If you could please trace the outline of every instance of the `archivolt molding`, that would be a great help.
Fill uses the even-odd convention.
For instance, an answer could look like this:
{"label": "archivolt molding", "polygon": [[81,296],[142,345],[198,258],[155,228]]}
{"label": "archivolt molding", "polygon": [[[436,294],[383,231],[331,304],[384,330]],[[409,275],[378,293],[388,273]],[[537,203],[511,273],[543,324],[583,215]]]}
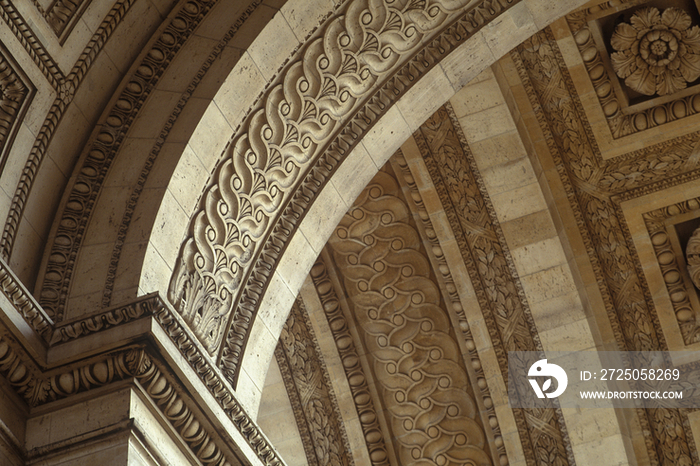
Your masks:
{"label": "archivolt molding", "polygon": [[13,198],[0,243],[0,256],[7,261],[11,254],[21,219],[33,184],[52,138],[67,107],[72,101],[76,91],[97,56],[132,4],[134,0],[118,0],[97,30],[67,77],[63,75],[9,0],[0,0],[0,13],[57,93],[56,99],[51,107],[32,148]]}
{"label": "archivolt molding", "polygon": [[[643,214],[643,217],[673,309],[675,317],[685,344],[689,345],[700,341],[700,328],[697,309],[695,309],[689,298],[689,293],[695,293],[691,285],[689,290],[685,283],[677,255],[674,251],[669,235],[666,220],[671,217],[700,209],[700,199],[694,198]],[[698,237],[695,232],[687,244],[687,270],[693,283],[697,285],[698,279]]]}
{"label": "archivolt molding", "polygon": [[391,465],[387,444],[377,417],[382,414],[377,411],[368,383],[368,379],[362,366],[354,337],[350,331],[348,319],[341,306],[339,295],[336,288],[343,294],[339,284],[335,284],[328,269],[333,268],[332,260],[325,251],[317,260],[310,273],[314,286],[319,297],[342,363],[362,430],[372,466],[387,466]]}
{"label": "archivolt molding", "polygon": [[282,331],[275,354],[292,407],[302,440],[309,465],[314,466],[334,465],[341,466],[354,466],[354,461],[348,445],[348,441],[330,379],[311,328],[308,315],[302,301],[298,298],[293,306],[288,319]]}
{"label": "archivolt molding", "polygon": [[16,63],[6,49],[0,43],[0,173],[4,169],[5,163],[15,135],[34,94],[35,90],[32,84]]}
{"label": "archivolt molding", "polygon": [[[663,335],[656,331],[661,328],[628,231],[615,197],[600,187],[600,174],[607,169],[590,134],[590,129],[563,61],[550,32],[546,30],[533,36],[512,53],[533,107],[542,110],[536,112],[539,123],[545,135],[589,254],[618,344],[623,349],[638,351],[667,350]],[[662,463],[691,465],[697,458],[697,452],[691,449],[692,440],[679,410],[656,408],[640,413],[641,427],[651,433],[646,439],[649,456]],[[655,190],[665,188],[665,163],[658,174],[652,167]],[[659,147],[654,145],[635,155],[649,158],[658,157]],[[652,186],[648,178],[642,177],[624,187],[629,190],[633,187]],[[632,174],[631,179],[638,178],[638,174]]]}
{"label": "archivolt molding", "polygon": [[120,224],[116,243],[113,249],[103,294],[102,304],[105,308],[110,305],[121,254],[136,206],[145,186],[146,181],[163,146],[169,134],[181,113],[203,78],[220,55],[224,48],[256,9],[262,4],[262,0],[254,0],[239,17],[212,52],[205,63],[198,72],[195,78],[186,89],[161,132],[145,163],[136,185],[129,200]]}
{"label": "archivolt molding", "polygon": [[[159,81],[164,71],[186,41],[216,2],[191,1],[184,4],[171,18],[120,93],[103,126],[87,150],[81,167],[77,174],[56,230],[41,284],[40,302],[48,314],[58,321],[63,318],[74,264],[100,189],[108,171],[124,139],[126,133],[141,109],[145,101]],[[12,223],[13,211],[5,231],[8,237],[13,236],[18,223]],[[141,193],[147,172],[141,178],[134,192]],[[146,163],[146,171],[153,163],[154,155],[153,151]],[[127,221],[131,218],[127,212]]]}
{"label": "archivolt molding", "polygon": [[[579,50],[583,62],[598,97],[602,109],[613,137],[617,139],[641,131],[675,121],[700,112],[700,97],[697,93],[634,112],[624,111],[624,106],[615,92],[614,88],[594,40],[588,22],[597,17],[601,16],[601,10],[618,10],[620,6],[612,6],[613,2],[607,2],[597,6],[577,11],[566,17],[575,42]],[[629,0],[615,3],[632,6],[639,4],[638,0]]]}
{"label": "archivolt molding", "polygon": [[[413,135],[433,181],[470,276],[504,380],[507,380],[507,351],[537,351],[542,349],[529,308],[501,230],[465,138],[449,103],[433,115]],[[525,457],[534,463],[534,458],[547,458],[547,465],[575,464],[560,410],[554,407],[546,410],[513,410],[514,416],[520,432],[529,434],[520,436]],[[464,325],[460,324],[470,352],[475,345]]]}
{"label": "archivolt molding", "polygon": [[380,171],[360,195],[355,204],[343,218],[328,243],[343,280],[347,296],[374,370],[374,376],[387,411],[399,462],[403,464],[422,463],[440,465],[462,464],[466,462],[482,465],[492,464],[468,377],[452,328],[419,236],[411,222],[408,207],[400,197],[400,189],[391,173]]}
{"label": "archivolt molding", "polygon": [[214,354],[221,346],[221,339],[226,336],[221,353],[221,366],[229,378],[235,381],[249,329],[269,278],[286,244],[322,186],[364,133],[412,83],[460,43],[515,2],[510,0],[463,1],[454,3],[430,2],[400,2],[390,5],[376,4],[358,0],[336,13],[289,65],[250,116],[228,149],[192,220],[189,237],[182,248],[170,286],[169,297],[179,311],[205,336],[204,345]]}
{"label": "archivolt molding", "polygon": [[390,159],[396,171],[402,175],[398,180],[407,187],[410,194],[407,198],[407,203],[420,220],[422,227],[418,229],[429,256],[433,264],[433,271],[443,293],[447,312],[456,318],[468,355],[464,355],[465,365],[473,390],[477,393],[476,399],[486,431],[490,447],[494,449],[493,456],[498,458],[500,464],[508,464],[508,458],[490,391],[487,384],[485,375],[472,333],[453,278],[431,220],[410,168],[403,154],[400,150]]}

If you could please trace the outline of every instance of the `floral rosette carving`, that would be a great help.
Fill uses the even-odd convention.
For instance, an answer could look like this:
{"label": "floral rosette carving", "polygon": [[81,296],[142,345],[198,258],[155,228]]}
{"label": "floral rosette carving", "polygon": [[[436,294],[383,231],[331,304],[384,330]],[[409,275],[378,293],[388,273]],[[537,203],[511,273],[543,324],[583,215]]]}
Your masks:
{"label": "floral rosette carving", "polygon": [[686,251],[686,256],[688,272],[692,281],[696,288],[700,289],[700,228],[697,228],[693,233],[687,244]]}
{"label": "floral rosette carving", "polygon": [[630,19],[630,23],[620,23],[616,28],[611,39],[611,45],[617,51],[611,55],[612,65],[617,75],[624,80],[627,86],[643,95],[669,95],[686,88],[688,83],[700,78],[700,26],[692,26],[690,16],[683,10],[676,8],[669,8],[661,12],[656,8],[650,7],[638,10]]}

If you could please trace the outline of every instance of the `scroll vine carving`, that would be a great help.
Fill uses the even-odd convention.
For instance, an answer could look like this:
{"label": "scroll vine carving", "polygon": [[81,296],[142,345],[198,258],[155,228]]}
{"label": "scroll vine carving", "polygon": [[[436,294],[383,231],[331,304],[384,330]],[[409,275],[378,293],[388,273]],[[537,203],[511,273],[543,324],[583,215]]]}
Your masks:
{"label": "scroll vine carving", "polygon": [[[566,18],[585,67],[592,83],[611,132],[614,138],[618,138],[684,118],[700,112],[700,98],[697,94],[683,97],[658,105],[632,112],[623,111],[623,105],[615,93],[613,85],[588,24],[589,21],[601,15],[601,9],[610,14],[614,13],[618,8],[610,5],[614,2],[608,2],[593,8],[580,10],[570,14]],[[635,0],[620,2],[632,6],[642,2]]]}
{"label": "scroll vine carving", "polygon": [[[643,218],[668,292],[677,322],[686,345],[700,341],[700,323],[697,314],[689,298],[689,293],[694,293],[692,289],[687,288],[682,276],[681,267],[671,244],[668,228],[666,221],[670,217],[700,209],[700,199],[696,198],[642,214]],[[687,269],[692,281],[696,283],[698,271],[697,246],[698,236],[694,233],[688,243],[686,251],[687,259]]]}
{"label": "scroll vine carving", "polygon": [[360,195],[355,204],[343,218],[328,243],[340,271],[367,349],[373,360],[375,376],[390,416],[391,426],[396,443],[399,462],[405,464],[421,462],[438,465],[462,464],[468,462],[478,465],[492,465],[490,456],[485,450],[485,438],[458,346],[450,332],[451,326],[437,286],[430,275],[430,267],[418,234],[410,220],[408,208],[400,197],[400,189],[390,173],[380,171]]}
{"label": "scroll vine carving", "polygon": [[307,459],[310,465],[320,466],[324,465],[353,466],[354,462],[348,446],[347,436],[344,429],[336,399],[333,393],[328,373],[320,356],[320,352],[314,343],[316,338],[311,329],[306,310],[301,300],[297,299],[283,328],[275,354],[301,435]]}
{"label": "scroll vine carving", "polygon": [[[629,233],[619,210],[610,195],[598,187],[599,177],[605,166],[594,143],[580,103],[574,92],[574,88],[551,32],[546,30],[531,37],[512,54],[534,108],[542,108],[537,116],[565,187],[570,204],[574,211],[600,286],[612,327],[621,348],[637,351],[664,350],[666,346],[662,336],[655,331],[660,328],[646,283],[638,271],[639,260],[636,256]],[[643,427],[652,433],[646,445],[650,455],[662,464],[692,464],[688,437],[679,411],[660,407],[647,410],[640,418]],[[661,189],[666,174],[661,172],[652,178]],[[650,147],[643,153],[652,158],[659,147]],[[638,183],[631,183],[627,188],[638,187]]]}
{"label": "scroll vine carving", "polygon": [[357,0],[328,20],[322,30],[286,69],[246,121],[241,134],[232,142],[191,223],[191,235],[183,246],[168,296],[181,313],[193,316],[201,311],[202,321],[210,324],[206,346],[216,347],[215,340],[226,334],[221,361],[222,368],[234,383],[249,329],[270,274],[275,268],[284,245],[296,228],[302,216],[332,172],[361,136],[416,79],[477,30],[518,0],[463,1],[447,4],[439,2],[405,2],[368,8],[364,0]]}
{"label": "scroll vine carving", "polygon": [[[449,103],[436,112],[413,134],[427,167],[470,275],[502,373],[507,376],[507,351],[537,351],[541,348],[534,324],[499,225],[491,219],[496,218],[465,138]],[[526,458],[547,458],[546,464],[571,464],[566,431],[558,409],[541,410],[513,410],[520,431],[529,433],[521,436],[521,442]],[[468,348],[475,345],[468,332],[463,330]]]}
{"label": "scroll vine carving", "polygon": [[348,326],[348,321],[342,310],[339,298],[329,273],[329,266],[330,258],[326,259],[320,256],[314,265],[310,273],[313,283],[321,301],[324,312],[341,359],[343,368],[350,387],[351,392],[360,423],[372,466],[389,466],[390,462],[386,443],[378,419],[378,414],[368,383],[367,377],[360,362],[358,350]]}

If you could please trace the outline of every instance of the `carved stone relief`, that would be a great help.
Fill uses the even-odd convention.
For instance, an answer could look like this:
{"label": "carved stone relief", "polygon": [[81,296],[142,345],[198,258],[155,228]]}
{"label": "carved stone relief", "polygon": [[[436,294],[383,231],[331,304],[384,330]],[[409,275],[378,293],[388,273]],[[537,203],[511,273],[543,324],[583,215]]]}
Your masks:
{"label": "carved stone relief", "polygon": [[183,397],[182,389],[173,384],[143,347],[134,347],[103,355],[86,364],[69,369],[57,370],[45,375],[24,353],[19,344],[7,334],[0,333],[0,374],[7,379],[13,388],[32,408],[121,380],[136,379],[143,385],[146,393],[200,461],[206,466],[240,466],[241,462],[237,458],[226,455],[212,435],[211,428],[207,429],[205,421],[197,416]]}
{"label": "carved stone relief", "polygon": [[[652,160],[663,160],[664,145],[650,147],[624,157],[622,164],[643,163],[645,177],[639,171],[621,172],[619,163],[609,164],[602,160],[565,65],[550,31],[546,30],[529,39],[512,54],[533,107],[539,109],[536,114],[547,141],[588,251],[589,258],[596,274],[614,334],[621,349],[640,351],[666,350],[667,346],[664,340],[647,285],[640,271],[639,261],[619,206],[622,192],[636,191],[638,195],[658,190],[671,183],[671,175],[679,176],[698,164],[690,158],[692,151],[680,148],[677,155],[682,162],[669,174],[667,163],[648,163]],[[692,439],[687,430],[683,412],[659,407],[639,413],[641,425],[650,434],[645,439],[650,457],[662,464],[692,464],[697,461],[697,452],[692,447]],[[630,180],[615,195],[602,185],[602,175],[607,172],[615,178]],[[698,138],[696,133],[688,137]]]}
{"label": "carved stone relief", "polygon": [[276,80],[228,148],[210,187],[206,191],[191,224],[191,235],[184,244],[171,282],[169,298],[183,315],[193,315],[201,310],[202,321],[212,323],[210,347],[218,346],[216,338],[226,333],[220,365],[234,383],[249,329],[267,281],[287,241],[298,225],[302,215],[329,176],[369,126],[379,118],[399,96],[453,48],[516,1],[409,2],[401,5],[380,4],[370,7],[362,0],[343,6],[322,28]]}
{"label": "carved stone relief", "polygon": [[409,190],[410,196],[406,196],[406,200],[413,213],[416,220],[420,219],[423,228],[417,229],[426,248],[426,251],[431,260],[436,280],[442,289],[447,312],[455,316],[459,324],[452,326],[459,329],[465,343],[467,354],[463,355],[466,369],[474,391],[477,395],[475,399],[479,407],[493,457],[497,457],[500,464],[508,464],[508,458],[498,421],[482,364],[473,337],[469,323],[466,316],[453,278],[443,250],[438,239],[428,211],[423,200],[423,197],[415,182],[415,178],[403,153],[400,149],[390,160],[396,173],[402,175],[396,179]]}
{"label": "carved stone relief", "polygon": [[372,466],[387,466],[391,464],[386,440],[378,419],[381,414],[377,409],[368,384],[368,378],[362,366],[357,348],[362,346],[360,342],[356,342],[349,329],[348,320],[350,316],[342,309],[341,300],[336,289],[340,289],[340,296],[344,295],[339,284],[335,283],[331,277],[332,260],[326,250],[317,260],[310,273],[316,290],[318,294],[345,372],[360,423]]}
{"label": "carved stone relief", "polygon": [[[126,304],[101,311],[79,320],[55,324],[20,283],[4,262],[0,258],[0,290],[16,310],[49,346],[70,342],[100,332],[144,318],[154,318],[173,343],[250,446],[266,466],[278,466],[282,464],[277,454],[255,423],[238,402],[231,387],[205,353],[198,341],[178,314],[157,294],[146,295]],[[60,393],[73,394],[78,390],[83,391],[112,382],[111,378],[104,379],[101,375],[84,375],[90,383],[77,386],[68,391],[57,391],[55,382],[52,389],[41,388],[49,382],[28,382],[30,375],[35,380],[45,378],[37,367],[24,361],[29,361],[28,357],[18,356],[19,345],[10,343],[9,350],[0,345],[0,374],[13,384],[18,383],[18,392],[31,405],[64,396]],[[63,376],[63,381],[69,380],[68,376]],[[4,335],[0,326],[0,337]],[[75,380],[75,373],[70,380]],[[99,368],[99,374],[104,372]]]}
{"label": "carved stone relief", "polygon": [[[165,69],[190,35],[212,7],[211,3],[188,2],[181,7],[171,19],[133,74],[116,101],[98,135],[92,142],[82,166],[76,178],[59,223],[41,284],[40,302],[48,314],[59,322],[63,317],[74,263],[100,188],[128,129],[138,114],[144,102],[159,81]],[[147,167],[153,164],[153,156],[146,163]],[[14,218],[11,211],[10,219]]]}
{"label": "carved stone relief", "polygon": [[686,88],[688,83],[700,78],[700,27],[692,25],[690,16],[683,10],[676,8],[668,8],[660,12],[657,8],[647,7],[635,11],[629,22],[622,22],[616,27],[611,39],[611,46],[617,51],[611,55],[612,66],[619,77],[624,79],[627,86],[645,95],[669,95]]}
{"label": "carved stone relief", "polygon": [[688,269],[691,279],[696,288],[700,289],[700,229],[696,229],[688,242],[686,253],[686,257]]}
{"label": "carved stone relief", "polygon": [[[692,305],[690,293],[696,292],[685,283],[677,255],[671,243],[671,234],[666,220],[672,217],[700,209],[700,204],[697,199],[691,199],[686,201],[645,213],[643,217],[670,299],[681,334],[686,345],[700,341],[700,322],[697,306]],[[689,241],[687,247],[687,267],[691,280],[697,285],[698,263],[698,237],[694,234]]]}
{"label": "carved stone relief", "polygon": [[492,465],[468,378],[439,290],[430,272],[430,266],[396,181],[390,173],[380,171],[360,195],[355,204],[343,218],[328,243],[343,280],[347,295],[373,367],[374,377],[387,410],[399,463],[404,464],[422,463],[440,465],[465,464]]}
{"label": "carved stone relief", "polygon": [[[523,291],[517,279],[517,274],[495,215],[464,136],[449,103],[428,119],[413,136],[429,171],[470,275],[504,379],[507,378],[507,351],[538,351],[541,347]],[[545,459],[544,464],[574,464],[571,448],[567,441],[568,436],[559,410],[554,407],[546,410],[514,410],[514,417],[521,433],[521,442],[526,459],[535,465],[535,458]],[[468,346],[475,344],[462,326]]]}
{"label": "carved stone relief", "polygon": [[307,460],[310,466],[353,466],[354,462],[349,450],[347,438],[328,374],[315,341],[315,337],[308,321],[308,316],[301,300],[297,299],[293,306],[289,317],[282,331],[275,354],[300,432]]}
{"label": "carved stone relief", "polygon": [[15,135],[33,95],[34,88],[28,79],[11,57],[8,51],[0,43],[0,173],[3,170]]}
{"label": "carved stone relief", "polygon": [[[589,22],[601,17],[617,13],[621,9],[644,3],[637,0],[629,0],[620,2],[605,2],[597,6],[571,13],[566,18],[585,67],[595,91],[613,137],[618,138],[684,118],[700,112],[700,96],[696,93],[684,96],[643,109],[634,110],[626,109],[627,105],[626,99],[618,96],[599,49],[602,45],[597,46],[596,41]],[[640,48],[629,41],[616,41],[619,47],[630,46],[617,53],[618,63],[628,63],[629,67],[623,67],[625,78],[629,79],[636,71],[635,78],[643,88],[648,90],[652,87],[656,93],[656,75],[644,70],[650,70],[649,65],[640,55],[638,60],[631,57]],[[671,73],[675,77],[672,81],[664,80],[663,82],[674,82],[680,79],[687,81],[693,76],[691,63],[696,58],[690,58],[684,66],[687,71],[685,77],[675,67]],[[666,72],[658,68],[652,68],[660,76],[665,76]],[[634,26],[623,27],[629,37]],[[695,33],[691,33],[688,40],[695,45]],[[689,54],[686,46],[684,55],[695,57],[695,52]],[[666,90],[680,86],[685,87],[678,83]],[[638,21],[639,27],[643,27],[643,23]],[[661,82],[660,86],[666,85]]]}

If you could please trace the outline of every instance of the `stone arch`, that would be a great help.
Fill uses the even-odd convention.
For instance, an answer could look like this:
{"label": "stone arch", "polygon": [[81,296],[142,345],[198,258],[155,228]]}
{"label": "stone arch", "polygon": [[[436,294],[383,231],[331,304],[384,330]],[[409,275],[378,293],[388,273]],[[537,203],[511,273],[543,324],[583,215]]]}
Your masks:
{"label": "stone arch", "polygon": [[[340,11],[359,15],[361,2],[349,2],[329,10],[290,0],[279,12],[254,2],[237,10],[236,20],[220,20],[231,8],[230,2],[219,2],[201,19],[181,1],[154,35],[117,90],[91,140],[82,153],[49,237],[36,290],[53,319],[66,319],[61,310],[70,299],[72,317],[152,291],[165,292],[170,286],[170,274],[176,269],[178,246],[189,233],[186,226],[195,210],[201,186],[208,186],[210,175],[236,128],[247,128],[243,109],[252,104],[263,89],[272,89],[306,49],[299,44],[316,39],[313,32],[321,18],[330,24]],[[429,115],[475,75],[527,37],[583,2],[578,0],[551,5],[539,0],[515,2],[505,0],[444,5],[439,35],[428,35],[433,42],[414,44],[391,59],[399,65],[381,77],[391,80],[399,100],[375,92],[359,119],[342,121],[335,134],[344,132],[353,149],[349,155],[342,146],[334,163],[341,164],[313,201],[313,196],[299,214],[305,219],[279,247],[285,250],[274,270],[261,283],[250,324],[239,331],[234,364],[229,371],[241,397],[251,408],[256,405],[265,374],[255,368],[267,366],[290,305],[313,260],[349,204],[389,156]],[[162,51],[164,38],[178,34],[181,19],[195,32],[181,46],[210,56],[198,71],[178,81],[177,74],[188,69],[187,54],[175,55],[163,79],[146,95],[135,120],[128,120],[119,104],[138,96],[154,57],[153,50]],[[256,24],[256,14],[270,20],[265,29],[244,30],[248,22]],[[243,40],[245,48],[238,57],[226,47],[233,38]],[[102,148],[113,145],[119,143],[106,164]],[[65,248],[61,245],[64,228],[74,240]],[[78,198],[78,204],[92,207],[74,212],[71,195]],[[292,182],[301,197],[309,187]],[[238,86],[235,107],[230,93]],[[413,62],[402,67],[410,54]],[[276,67],[287,62],[281,74]],[[319,189],[324,181],[313,183]]]}
{"label": "stone arch", "polygon": [[[295,296],[314,259],[347,207],[376,171],[400,145],[426,118],[480,71],[534,32],[581,3],[558,4],[555,10],[538,2],[521,2],[510,8],[459,46],[420,78],[417,83],[378,119],[371,129],[357,128],[357,141],[349,155],[343,157],[343,165],[332,176],[317,196],[313,204],[303,213],[304,219],[289,239],[285,239],[281,248],[286,249],[261,287],[262,293],[257,298],[257,315],[251,318],[252,326],[244,330],[242,346],[246,344],[244,352],[240,347],[239,360],[229,375],[236,380],[238,394],[249,409],[255,411],[264,379],[265,372],[273,353],[275,344]],[[169,272],[177,269],[177,257],[174,249],[161,230],[151,235],[139,287],[144,292],[168,288],[170,280]],[[172,198],[166,198],[160,207],[156,224],[162,224],[177,211],[179,216],[195,210],[195,199],[187,206],[176,204]],[[197,128],[220,127],[225,116],[211,105]],[[188,170],[184,157],[177,169]],[[190,309],[193,315],[199,309]],[[361,177],[352,177],[359,172]]]}

